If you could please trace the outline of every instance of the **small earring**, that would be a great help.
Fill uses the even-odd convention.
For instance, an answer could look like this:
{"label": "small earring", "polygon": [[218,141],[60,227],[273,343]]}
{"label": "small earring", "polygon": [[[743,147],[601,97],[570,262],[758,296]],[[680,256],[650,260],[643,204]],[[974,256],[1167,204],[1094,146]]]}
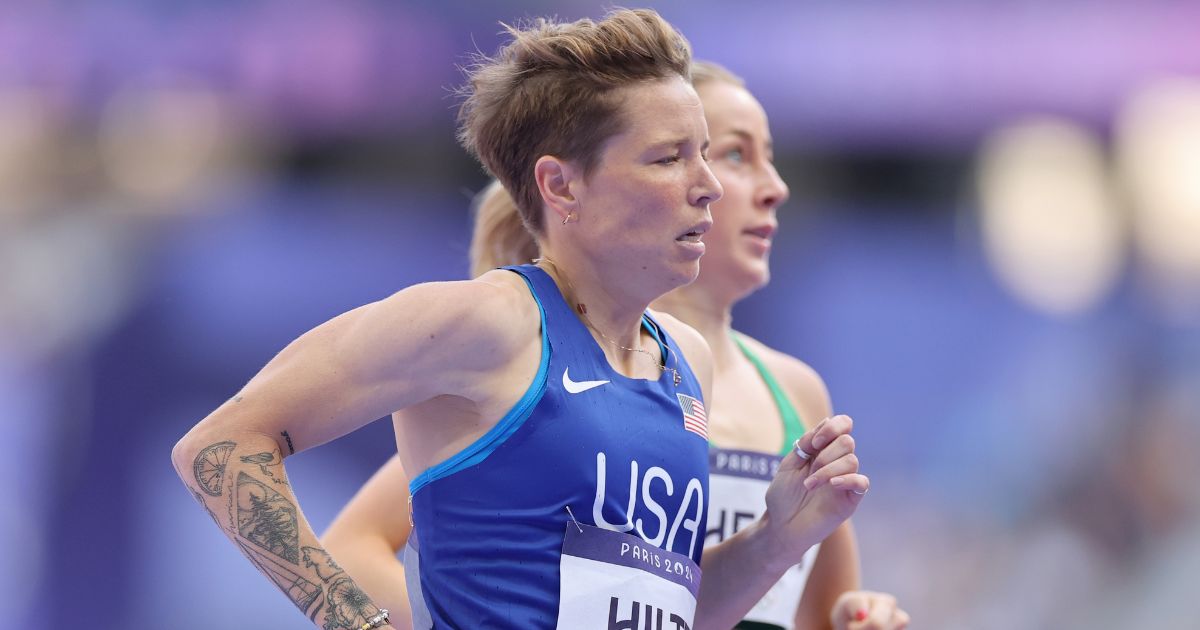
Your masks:
{"label": "small earring", "polygon": [[574,210],[571,210],[568,214],[563,220],[563,226],[577,219],[577,216]]}

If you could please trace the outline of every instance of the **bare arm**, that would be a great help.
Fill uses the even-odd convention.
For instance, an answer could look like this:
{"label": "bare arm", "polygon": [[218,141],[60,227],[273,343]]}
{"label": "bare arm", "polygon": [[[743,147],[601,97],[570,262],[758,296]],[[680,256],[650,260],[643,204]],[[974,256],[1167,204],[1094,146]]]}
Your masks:
{"label": "bare arm", "polygon": [[[843,593],[861,588],[858,550],[851,523],[846,520],[822,544],[796,612],[795,627],[802,630],[825,630],[831,628],[831,614],[838,599]],[[788,393],[799,409],[803,418],[817,420],[833,415],[831,399],[823,379],[808,365],[782,353],[775,353],[772,359]]]}
{"label": "bare arm", "polygon": [[[420,285],[342,315],[303,335],[280,353],[234,397],[205,418],[177,443],[171,456],[177,472],[209,514],[248,559],[312,621],[326,629],[361,627],[378,609],[323,548],[301,512],[282,465],[285,456],[328,441],[396,410],[441,394],[477,399],[488,381],[478,371],[494,370],[515,355],[521,343],[521,316],[502,321],[480,315],[511,306],[512,295],[484,282]],[[461,361],[468,351],[475,361]]]}
{"label": "bare arm", "polygon": [[[897,606],[895,598],[888,594],[861,590],[860,561],[856,539],[851,522],[846,521],[824,540],[796,611],[795,627],[800,630],[844,630],[848,628],[873,627],[882,630],[898,630],[907,626],[908,615]],[[801,361],[758,344],[763,354],[771,361],[773,372],[779,375],[789,396],[800,411],[802,418],[817,419],[829,417],[833,412],[827,387],[816,371]]]}
{"label": "bare arm", "polygon": [[760,519],[721,543],[705,550],[695,628],[724,630],[734,626],[783,574],[786,570],[800,561],[807,550],[824,539],[854,512],[869,486],[869,480],[858,472],[857,460],[853,453],[852,422],[848,416],[836,416],[822,421],[799,440],[800,449],[809,455],[807,461],[791,451],[783,460],[767,491],[765,512]]}
{"label": "bare arm", "polygon": [[358,492],[342,510],[322,538],[322,542],[373,599],[391,612],[392,624],[397,628],[411,628],[411,615],[403,565],[397,556],[410,535],[408,478],[397,456],[392,456]]}
{"label": "bare arm", "polygon": [[832,628],[831,617],[838,599],[843,593],[861,589],[858,552],[851,523],[847,521],[837,528],[822,544],[796,612],[795,627],[804,630],[827,630]]}
{"label": "bare arm", "polygon": [[282,465],[282,457],[273,438],[253,431],[225,431],[220,439],[201,446],[177,447],[174,456],[177,471],[212,519],[260,572],[274,583],[314,624],[331,629],[360,628],[381,611],[347,575],[320,545],[299,508]]}
{"label": "bare arm", "polygon": [[[851,490],[867,487],[867,478],[857,474],[857,460],[853,453],[853,441],[848,434],[853,424],[848,417],[840,416],[822,421],[801,439],[802,447],[812,460],[804,461],[793,452],[784,459],[767,493],[767,512],[761,519],[719,544],[705,549],[702,561],[702,575],[695,619],[696,628],[727,630],[737,624],[790,567],[800,561],[805,551],[821,541],[851,514],[862,497]],[[659,319],[680,345],[706,393],[711,391],[711,353],[703,338],[695,331],[668,315],[662,314]],[[810,476],[814,481],[809,488],[803,484]],[[745,567],[755,567],[755,571],[746,571]]]}
{"label": "bare arm", "polygon": [[862,590],[860,583],[858,551],[851,523],[846,522],[823,542],[796,615],[795,627],[800,630],[847,630],[861,628],[875,628],[879,630],[902,630],[908,626],[909,618],[907,612],[900,608],[895,597],[891,594]]}

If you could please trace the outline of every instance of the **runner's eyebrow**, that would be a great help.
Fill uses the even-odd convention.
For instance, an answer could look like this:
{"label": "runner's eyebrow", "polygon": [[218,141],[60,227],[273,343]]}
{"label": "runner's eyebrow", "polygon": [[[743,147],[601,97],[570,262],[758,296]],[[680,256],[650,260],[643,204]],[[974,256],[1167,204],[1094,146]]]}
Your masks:
{"label": "runner's eyebrow", "polygon": [[[750,145],[754,145],[754,135],[742,128],[735,128],[723,131],[720,135],[733,135]],[[773,151],[774,147],[773,140],[769,137],[764,140],[764,147],[769,153]]]}

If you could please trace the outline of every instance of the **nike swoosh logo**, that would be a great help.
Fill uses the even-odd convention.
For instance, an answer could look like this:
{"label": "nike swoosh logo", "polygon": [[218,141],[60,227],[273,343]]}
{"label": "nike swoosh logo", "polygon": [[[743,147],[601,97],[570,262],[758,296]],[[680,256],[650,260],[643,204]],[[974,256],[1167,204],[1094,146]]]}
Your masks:
{"label": "nike swoosh logo", "polygon": [[581,381],[574,381],[569,378],[569,367],[563,372],[562,383],[565,390],[572,394],[577,394],[609,383],[611,381],[605,380]]}

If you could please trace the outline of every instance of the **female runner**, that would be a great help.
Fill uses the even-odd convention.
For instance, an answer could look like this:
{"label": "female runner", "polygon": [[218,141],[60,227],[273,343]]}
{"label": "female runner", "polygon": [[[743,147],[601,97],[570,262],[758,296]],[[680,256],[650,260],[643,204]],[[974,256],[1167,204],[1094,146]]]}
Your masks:
{"label": "female runner", "polygon": [[[777,226],[775,211],[788,198],[788,189],[775,170],[766,114],[739,78],[714,63],[694,62],[691,79],[703,104],[712,144],[710,148],[711,169],[724,186],[724,197],[712,205],[714,224],[704,237],[706,248],[698,280],[657,300],[653,305],[699,330],[713,351],[715,405],[707,412],[710,444],[710,500],[705,543],[719,543],[762,515],[767,485],[783,457],[804,431],[803,423],[831,415],[829,396],[821,379],[809,366],[731,329],[733,305],[768,282],[770,242]],[[852,529],[847,521],[780,579],[737,627],[742,628],[905,628],[909,618],[890,595],[859,590],[859,562]],[[395,507],[408,493],[408,480],[398,458],[393,457],[370,479],[337,518],[322,539],[371,594],[401,611],[408,604],[403,567],[396,556],[409,537],[409,519]],[[496,267],[530,261],[538,256],[537,244],[522,223],[516,206],[498,181],[479,193],[471,251],[472,277],[481,275]]]}

